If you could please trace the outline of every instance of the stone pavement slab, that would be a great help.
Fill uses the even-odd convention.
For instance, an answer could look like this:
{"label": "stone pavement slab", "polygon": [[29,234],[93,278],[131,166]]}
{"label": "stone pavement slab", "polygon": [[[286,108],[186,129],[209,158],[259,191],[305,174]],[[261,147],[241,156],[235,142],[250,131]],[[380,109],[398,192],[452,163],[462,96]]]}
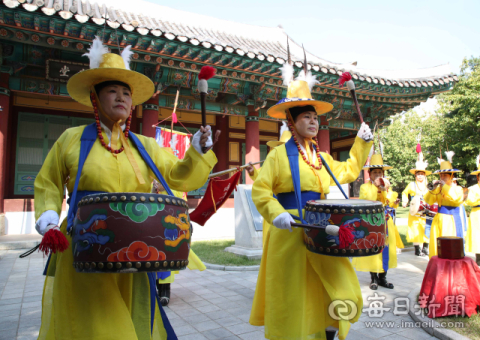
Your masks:
{"label": "stone pavement slab", "polygon": [[[215,339],[243,339],[247,340],[264,339],[264,327],[253,326],[248,323],[258,272],[254,271],[222,271],[208,269],[202,272],[186,270],[177,275],[171,289],[171,303],[165,310],[177,335],[180,340]],[[46,259],[40,254],[36,253],[24,259],[19,259],[18,255],[26,250],[0,250],[0,340],[36,339],[40,327],[41,305],[41,297],[44,281],[42,274]],[[369,316],[368,311],[363,312],[358,322],[352,325],[347,340],[390,339],[394,340],[419,339],[433,339],[431,335],[419,328],[407,328],[405,322],[412,322],[407,310],[406,316],[393,314],[395,307],[399,308],[394,299],[405,299],[413,288],[421,286],[424,272],[428,262],[427,258],[416,257],[411,251],[398,255],[398,268],[390,270],[387,277],[396,287],[392,290],[381,287],[375,292],[368,288],[370,277],[369,273],[357,272],[364,300],[364,308],[369,308],[375,293],[382,298],[382,307],[390,309],[380,317]]]}

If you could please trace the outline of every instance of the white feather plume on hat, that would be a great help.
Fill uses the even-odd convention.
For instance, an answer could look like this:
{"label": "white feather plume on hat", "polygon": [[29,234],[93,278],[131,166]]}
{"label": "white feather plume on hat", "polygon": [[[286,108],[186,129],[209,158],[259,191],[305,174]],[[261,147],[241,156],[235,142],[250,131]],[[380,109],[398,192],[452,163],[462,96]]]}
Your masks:
{"label": "white feather plume on hat", "polygon": [[103,59],[103,55],[107,53],[108,53],[108,47],[104,46],[102,41],[97,35],[93,41],[88,53],[86,53],[82,56],[87,56],[90,60],[90,69],[98,68]]}
{"label": "white feather plume on hat", "polygon": [[455,155],[454,151],[446,151],[445,154],[447,158],[447,159],[450,163],[454,163],[452,161],[454,155]]}
{"label": "white feather plume on hat", "polygon": [[131,51],[131,45],[129,45],[125,47],[121,54],[121,56],[123,59],[127,70],[130,70],[130,66],[131,56],[135,53]]}
{"label": "white feather plume on hat", "polygon": [[478,156],[477,154],[476,162],[477,168],[480,169],[480,153]]}
{"label": "white feather plume on hat", "polygon": [[283,85],[288,86],[293,79],[294,77],[294,70],[293,65],[292,65],[287,62],[283,64],[283,65],[280,69],[282,73]]}
{"label": "white feather plume on hat", "polygon": [[375,149],[375,147],[373,143],[370,151],[369,154],[370,155],[367,157],[372,157],[374,153]]}
{"label": "white feather plume on hat", "polygon": [[437,161],[440,166],[441,166],[441,163],[445,161],[441,158],[438,158],[437,156]]}

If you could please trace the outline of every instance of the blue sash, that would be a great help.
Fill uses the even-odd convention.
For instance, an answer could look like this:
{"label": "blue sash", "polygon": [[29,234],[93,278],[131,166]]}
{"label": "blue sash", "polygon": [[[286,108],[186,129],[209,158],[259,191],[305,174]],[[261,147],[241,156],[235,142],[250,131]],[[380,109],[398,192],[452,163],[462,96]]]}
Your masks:
{"label": "blue sash", "polygon": [[449,206],[441,206],[439,209],[439,213],[453,216],[455,224],[456,230],[456,236],[464,238],[464,231],[466,231],[466,220],[465,216],[463,216],[465,213],[464,208],[462,211],[462,206],[455,207]]}
{"label": "blue sash", "polygon": [[[295,192],[289,192],[285,193],[279,193],[277,196],[278,202],[282,205],[284,209],[288,210],[292,210],[297,208]],[[302,191],[301,194],[301,207],[305,207],[307,201],[312,200],[317,200],[321,199],[321,194],[317,192],[309,191]]]}
{"label": "blue sash", "polygon": [[424,233],[427,238],[430,238],[431,227],[433,220],[433,218],[426,218],[425,231]]}
{"label": "blue sash", "polygon": [[[69,209],[67,217],[67,232],[71,231],[79,202],[84,196],[101,192],[87,191],[78,191],[78,186],[84,164],[97,138],[96,124],[94,123],[85,127],[81,138],[81,142],[79,158],[78,170],[73,191],[68,201],[73,203],[69,203]],[[138,138],[130,130],[129,135],[131,140],[136,147],[143,159],[153,172],[165,189],[169,195],[174,196],[166,182],[151,158]],[[151,332],[153,332],[154,319],[155,315],[155,302],[158,297],[155,283],[157,276],[155,272],[147,272],[149,280],[151,301]],[[158,305],[161,315],[164,327],[167,334],[167,340],[175,340],[177,337],[166,315],[160,302],[158,300]],[[169,276],[171,272],[165,272],[165,278]]]}
{"label": "blue sash", "polygon": [[[389,245],[387,244],[384,248],[382,252],[382,265],[384,272],[387,272],[389,268]],[[394,211],[395,213],[395,209],[389,207],[385,207],[385,211],[386,233],[386,237],[387,239],[389,234],[388,230],[388,226],[387,221],[388,215],[393,218],[390,214],[390,209]],[[392,236],[395,237],[395,235]]]}

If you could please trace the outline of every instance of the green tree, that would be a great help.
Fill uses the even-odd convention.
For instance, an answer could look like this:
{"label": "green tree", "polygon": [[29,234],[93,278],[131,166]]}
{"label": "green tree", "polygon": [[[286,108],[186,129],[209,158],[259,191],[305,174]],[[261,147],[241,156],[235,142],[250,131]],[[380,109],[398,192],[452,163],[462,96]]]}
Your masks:
{"label": "green tree", "polygon": [[471,57],[470,59],[464,59],[462,63],[460,76],[458,82],[451,91],[442,94],[437,97],[440,107],[439,112],[445,115],[444,123],[447,130],[445,138],[445,148],[448,143],[449,149],[455,152],[454,165],[457,168],[467,173],[477,168],[475,164],[475,159],[480,151],[480,58]]}
{"label": "green tree", "polygon": [[[440,154],[440,149],[445,137],[445,129],[441,115],[427,115],[413,111],[409,111],[403,115],[399,115],[393,118],[391,125],[377,132],[384,146],[384,162],[394,168],[386,172],[389,177],[395,191],[401,191],[415,178],[408,170],[415,168],[415,164],[417,160],[416,146],[418,142],[418,137],[421,136],[420,142],[425,160],[429,163],[428,169],[432,171],[439,168],[437,158]],[[441,151],[446,151],[443,147]],[[430,182],[434,178],[429,178]]]}

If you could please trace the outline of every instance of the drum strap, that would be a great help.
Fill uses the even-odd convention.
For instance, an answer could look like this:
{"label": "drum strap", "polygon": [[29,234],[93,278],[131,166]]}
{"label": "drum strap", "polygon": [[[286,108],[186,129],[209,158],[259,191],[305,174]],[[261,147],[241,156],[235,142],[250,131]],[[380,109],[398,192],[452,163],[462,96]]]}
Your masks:
{"label": "drum strap", "polygon": [[[85,162],[97,138],[96,124],[94,123],[85,127],[80,140],[81,143],[80,150],[78,168],[74,188],[70,197],[70,201],[74,203],[70,205],[67,217],[67,232],[70,232],[73,225],[78,199],[77,200],[78,192],[78,187],[80,180],[82,170]],[[145,162],[156,176],[165,189],[168,195],[174,196],[174,195],[146,150],[136,135],[130,131],[128,135]]]}
{"label": "drum strap", "polygon": [[[303,220],[302,209],[303,209],[302,202],[302,196],[300,180],[299,167],[299,161],[298,163],[299,154],[298,149],[293,138],[291,138],[285,145],[289,162],[294,190],[296,205],[298,212],[298,218],[292,215],[295,218],[299,220],[303,223],[307,223]],[[319,154],[323,165],[329,174],[333,179],[342,193],[347,200],[348,197],[343,190],[341,186],[326,162],[323,157]],[[316,147],[314,144],[314,150]]]}
{"label": "drum strap", "polygon": [[285,145],[289,162],[294,190],[296,205],[298,212],[298,218],[302,223],[306,224],[303,218],[301,201],[302,203],[301,193],[301,189],[299,169],[299,165],[298,161],[299,153],[297,147],[293,138],[290,139]]}

